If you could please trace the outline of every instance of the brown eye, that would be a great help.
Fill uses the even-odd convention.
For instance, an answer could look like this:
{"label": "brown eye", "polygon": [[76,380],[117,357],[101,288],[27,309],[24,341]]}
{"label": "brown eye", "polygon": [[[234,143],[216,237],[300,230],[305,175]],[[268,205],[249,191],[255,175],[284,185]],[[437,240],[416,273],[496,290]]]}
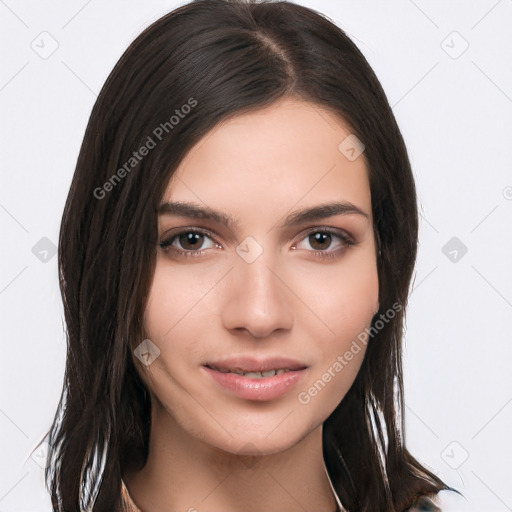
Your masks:
{"label": "brown eye", "polygon": [[337,229],[327,228],[318,228],[314,231],[310,231],[294,248],[305,249],[300,244],[305,244],[310,247],[305,247],[306,250],[316,256],[330,258],[336,258],[342,256],[347,249],[355,243],[349,235],[343,231]]}
{"label": "brown eye", "polygon": [[316,250],[324,250],[328,249],[331,244],[332,240],[332,235],[329,233],[321,232],[317,232],[309,235],[309,241],[312,248]]}
{"label": "brown eye", "polygon": [[201,247],[204,241],[205,236],[203,234],[195,232],[188,232],[180,234],[176,237],[179,242],[181,247],[186,250],[196,250]]}
{"label": "brown eye", "polygon": [[216,245],[208,234],[202,231],[190,230],[185,230],[170,236],[159,243],[161,248],[166,251],[170,251],[178,255],[195,255],[202,250],[208,249],[213,247]]}

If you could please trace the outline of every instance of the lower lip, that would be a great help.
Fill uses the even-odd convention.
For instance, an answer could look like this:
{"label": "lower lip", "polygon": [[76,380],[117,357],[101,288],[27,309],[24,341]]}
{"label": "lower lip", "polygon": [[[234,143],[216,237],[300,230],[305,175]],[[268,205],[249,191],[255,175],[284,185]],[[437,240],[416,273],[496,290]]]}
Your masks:
{"label": "lower lip", "polygon": [[304,376],[306,369],[285,372],[283,374],[265,378],[255,379],[232,373],[225,373],[203,366],[203,368],[214,380],[224,388],[228,390],[238,397],[249,400],[262,401],[271,400],[282,396]]}

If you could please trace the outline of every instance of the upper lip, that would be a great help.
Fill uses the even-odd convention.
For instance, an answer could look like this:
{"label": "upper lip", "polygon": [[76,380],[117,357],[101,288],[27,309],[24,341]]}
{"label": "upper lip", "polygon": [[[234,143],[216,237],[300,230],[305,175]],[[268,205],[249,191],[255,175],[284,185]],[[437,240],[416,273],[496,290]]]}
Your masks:
{"label": "upper lip", "polygon": [[259,372],[282,369],[292,370],[301,370],[307,368],[307,365],[299,361],[285,357],[273,357],[262,359],[252,358],[254,357],[239,356],[241,357],[233,357],[215,361],[209,361],[203,365],[218,370],[233,370],[237,369],[246,372]]}

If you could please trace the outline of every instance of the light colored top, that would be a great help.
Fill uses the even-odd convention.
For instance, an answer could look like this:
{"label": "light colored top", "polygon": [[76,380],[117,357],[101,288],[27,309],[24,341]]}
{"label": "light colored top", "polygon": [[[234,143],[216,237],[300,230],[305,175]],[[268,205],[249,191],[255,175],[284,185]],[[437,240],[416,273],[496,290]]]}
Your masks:
{"label": "light colored top", "polygon": [[[406,512],[465,512],[467,507],[465,498],[451,491],[441,491],[436,497],[423,497],[419,499],[415,506]],[[123,480],[122,481],[121,494],[122,496],[124,512],[142,512],[134,502]],[[342,505],[340,500],[335,491],[328,473],[324,464],[324,468],[334,496],[339,508],[340,512],[348,512]]]}

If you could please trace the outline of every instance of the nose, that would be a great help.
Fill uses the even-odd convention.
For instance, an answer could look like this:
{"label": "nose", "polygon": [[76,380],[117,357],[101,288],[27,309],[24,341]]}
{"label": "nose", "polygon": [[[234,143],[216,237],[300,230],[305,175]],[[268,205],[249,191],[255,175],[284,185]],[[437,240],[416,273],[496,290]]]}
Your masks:
{"label": "nose", "polygon": [[235,266],[228,275],[228,279],[224,284],[224,295],[225,299],[221,314],[224,327],[229,330],[247,332],[255,338],[266,338],[276,331],[284,332],[292,328],[294,318],[290,301],[291,293],[275,264],[265,257],[265,252],[255,261],[249,263],[240,258],[235,262]]}

